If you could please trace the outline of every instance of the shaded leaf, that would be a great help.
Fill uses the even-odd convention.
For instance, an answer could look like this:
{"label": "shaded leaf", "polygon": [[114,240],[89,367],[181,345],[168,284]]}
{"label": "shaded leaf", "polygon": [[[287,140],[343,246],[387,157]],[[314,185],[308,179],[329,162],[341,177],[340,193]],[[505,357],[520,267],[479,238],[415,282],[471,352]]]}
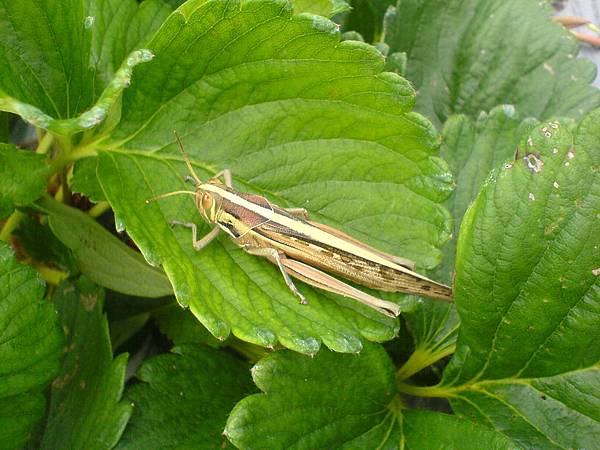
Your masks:
{"label": "shaded leaf", "polygon": [[152,449],[183,448],[206,449],[224,448],[225,439],[222,435],[226,419],[235,402],[253,389],[246,364],[226,353],[198,345],[186,345],[174,348],[173,354],[157,356],[145,362],[138,371],[137,376],[142,383],[134,385],[127,390],[126,397],[135,405],[134,413],[117,449]]}
{"label": "shaded leaf", "polygon": [[482,426],[440,413],[404,410],[396,393],[394,368],[391,361],[380,345],[367,344],[359,356],[336,354],[323,350],[313,358],[286,351],[278,352],[261,360],[252,370],[253,379],[263,393],[249,396],[238,403],[229,417],[226,428],[227,437],[238,447],[246,449],[263,448],[286,448],[303,449],[326,448],[381,448],[390,449],[399,447],[420,449],[441,448],[515,448],[505,437]]}
{"label": "shaded leaf", "polygon": [[438,361],[454,352],[458,335],[460,320],[454,303],[442,302],[429,300],[420,302],[415,309],[403,313],[404,320],[413,337],[414,343],[414,349],[409,358],[399,370],[397,375],[399,380],[403,380]]}
{"label": "shaded leaf", "polygon": [[287,2],[188,2],[172,14],[148,46],[157,58],[137,70],[134,84],[123,97],[122,119],[109,138],[97,144],[99,155],[98,175],[104,191],[115,212],[118,226],[126,228],[149,262],[162,265],[173,284],[179,302],[188,307],[215,336],[225,338],[232,329],[237,337],[263,346],[284,345],[305,353],[316,353],[321,342],[338,351],[357,352],[363,339],[382,341],[394,337],[398,323],[353,301],[302,287],[310,306],[299,305],[274,266],[240,251],[226,239],[220,239],[198,254],[192,250],[189,230],[168,228],[169,220],[199,221],[190,198],[174,198],[150,205],[143,204],[151,196],[181,188],[185,167],[174,141],[173,128],[180,133],[200,176],[205,179],[222,168],[232,168],[237,188],[267,196],[272,201],[283,206],[305,206],[316,219],[340,228],[380,248],[413,259],[424,267],[433,267],[440,259],[439,247],[448,237],[448,212],[440,205],[453,186],[445,164],[435,156],[438,142],[430,123],[410,111],[415,95],[407,82],[394,74],[382,73],[384,59],[374,48],[358,42],[341,42],[334,23],[310,15],[292,16]]}
{"label": "shaded leaf", "polygon": [[161,297],[172,293],[172,288],[168,280],[161,271],[148,265],[139,253],[130,248],[114,236],[88,215],[78,210],[59,203],[49,198],[44,198],[37,203],[48,212],[49,225],[53,232],[67,247],[71,249],[81,272],[98,284],[116,291],[131,295],[147,297]]}
{"label": "shaded leaf", "polygon": [[161,332],[177,345],[190,344],[205,344],[215,348],[221,345],[221,342],[214,337],[210,333],[193,315],[190,311],[182,308],[174,302],[173,304],[167,305],[153,312],[153,316]]}
{"label": "shaded leaf", "polygon": [[380,39],[383,27],[383,21],[384,15],[388,7],[395,4],[395,0],[351,0],[352,11],[345,17],[342,26],[344,31],[351,30],[359,32],[365,38],[367,42],[375,42]]}
{"label": "shaded leaf", "polygon": [[576,39],[559,25],[550,21],[550,10],[535,0],[509,0],[500,2],[472,0],[399,0],[395,13],[386,15],[385,40],[393,51],[405,51],[408,56],[407,77],[419,92],[416,109],[438,124],[444,123],[451,114],[460,113],[475,117],[482,111],[488,111],[499,104],[512,104],[525,117],[531,116],[543,119],[559,116],[579,117],[600,104],[600,91],[589,85],[595,78],[595,66],[590,61],[574,58],[578,50]]}
{"label": "shaded leaf", "polygon": [[54,301],[59,312],[60,319],[67,341],[65,358],[60,376],[53,382],[52,387],[49,413],[40,448],[45,449],[68,448],[103,449],[112,448],[118,440],[131,413],[131,406],[121,399],[128,355],[122,354],[113,360],[108,331],[108,325],[102,311],[104,296],[103,290],[82,277],[76,284],[63,283],[54,295]]}
{"label": "shaded leaf", "polygon": [[45,156],[29,151],[17,149],[14,145],[0,143],[0,218],[8,216],[14,209],[15,206],[24,206],[29,204],[42,195],[45,189],[47,178],[50,173],[49,167],[45,163]]}
{"label": "shaded leaf", "polygon": [[52,232],[46,224],[42,225],[39,221],[30,216],[25,216],[19,224],[19,228],[12,234],[18,238],[18,243],[25,251],[30,256],[36,261],[43,263],[67,272],[71,275],[78,275],[79,271],[76,261],[71,252]]}
{"label": "shaded leaf", "polygon": [[600,110],[596,110],[584,119],[574,135],[557,120],[535,128],[514,162],[493,172],[463,220],[457,251],[456,302],[462,323],[456,355],[446,369],[441,389],[453,398],[453,404],[459,412],[491,424],[528,448],[587,448],[600,431],[600,396],[593,390],[599,381],[597,367],[600,357],[598,321],[600,314],[600,224],[598,213],[600,209],[600,156],[596,150],[600,132]]}
{"label": "shaded leaf", "polygon": [[63,341],[55,311],[51,303],[43,299],[44,285],[37,273],[30,267],[17,263],[13,253],[9,246],[0,241],[0,362],[0,448],[21,448],[27,439],[35,423],[43,417],[46,403],[42,391],[59,372]]}

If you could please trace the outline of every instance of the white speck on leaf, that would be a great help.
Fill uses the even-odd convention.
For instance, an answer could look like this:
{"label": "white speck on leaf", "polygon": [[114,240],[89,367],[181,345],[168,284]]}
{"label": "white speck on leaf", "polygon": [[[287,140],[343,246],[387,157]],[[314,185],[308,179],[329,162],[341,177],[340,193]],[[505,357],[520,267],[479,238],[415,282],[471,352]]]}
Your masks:
{"label": "white speck on leaf", "polygon": [[593,269],[592,272],[595,276],[600,276],[600,266],[599,268]]}
{"label": "white speck on leaf", "polygon": [[544,162],[536,155],[532,153],[525,155],[524,160],[528,169],[533,173],[539,173],[542,169]]}
{"label": "white speck on leaf", "polygon": [[552,151],[553,154],[557,154],[558,152],[558,148],[553,148]]}
{"label": "white speck on leaf", "polygon": [[527,145],[531,147],[532,145],[533,147],[533,141],[531,137],[532,136],[528,137],[527,141]]}
{"label": "white speck on leaf", "polygon": [[558,189],[559,187],[559,183],[555,181],[553,183],[554,188]]}
{"label": "white speck on leaf", "polygon": [[575,157],[575,153],[571,150],[569,150],[566,155],[569,160],[571,160]]}
{"label": "white speck on leaf", "polygon": [[529,200],[531,201],[535,201],[535,197],[533,193],[529,193],[528,196]]}
{"label": "white speck on leaf", "polygon": [[95,17],[93,16],[87,16],[84,20],[84,25],[85,29],[89,29],[93,26],[95,19]]}
{"label": "white speck on leaf", "polygon": [[513,164],[511,163],[505,163],[504,168],[507,169],[511,169],[513,166]]}
{"label": "white speck on leaf", "polygon": [[554,74],[554,70],[552,66],[546,62],[546,63],[543,64],[544,69],[548,71],[549,73]]}

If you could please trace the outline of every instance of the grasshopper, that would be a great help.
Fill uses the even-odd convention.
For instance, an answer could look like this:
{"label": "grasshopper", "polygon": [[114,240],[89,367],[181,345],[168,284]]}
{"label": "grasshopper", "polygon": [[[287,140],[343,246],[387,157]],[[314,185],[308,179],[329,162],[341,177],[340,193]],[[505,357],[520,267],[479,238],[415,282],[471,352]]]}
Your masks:
{"label": "grasshopper", "polygon": [[223,231],[232,238],[235,243],[249,254],[265,257],[277,266],[290,290],[304,304],[308,302],[295,285],[290,276],[301,280],[312,286],[354,299],[390,317],[398,316],[401,310],[397,304],[374,297],[324,272],[329,272],[368,287],[383,291],[411,293],[448,301],[452,301],[452,291],[450,287],[438,283],[414,271],[414,263],[409,260],[382,252],[330,226],[309,220],[308,212],[302,208],[281,208],[263,196],[236,191],[232,186],[232,174],[227,168],[203,183],[197,175],[188,156],[176,134],[176,139],[190,174],[184,178],[195,185],[195,191],[174,191],[149,199],[145,203],[175,195],[194,195],[196,207],[203,219],[215,227],[202,238],[198,239],[196,224],[172,220],[170,225],[191,228],[193,248],[198,251],[205,247]]}

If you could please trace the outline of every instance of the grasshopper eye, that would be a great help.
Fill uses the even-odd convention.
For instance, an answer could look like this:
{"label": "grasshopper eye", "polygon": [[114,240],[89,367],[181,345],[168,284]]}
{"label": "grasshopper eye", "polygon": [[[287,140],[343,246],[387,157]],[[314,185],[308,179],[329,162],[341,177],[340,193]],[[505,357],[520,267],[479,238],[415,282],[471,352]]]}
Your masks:
{"label": "grasshopper eye", "polygon": [[210,194],[205,192],[202,196],[201,201],[201,205],[203,209],[209,209],[211,208],[213,204],[213,200],[211,195]]}

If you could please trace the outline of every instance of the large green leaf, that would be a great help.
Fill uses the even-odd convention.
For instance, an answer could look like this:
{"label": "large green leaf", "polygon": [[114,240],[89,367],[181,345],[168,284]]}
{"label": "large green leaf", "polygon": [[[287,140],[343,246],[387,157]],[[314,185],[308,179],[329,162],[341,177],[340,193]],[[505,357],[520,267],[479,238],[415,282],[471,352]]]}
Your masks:
{"label": "large green leaf", "polygon": [[396,395],[394,366],[380,345],[367,344],[359,356],[335,354],[324,350],[313,358],[286,351],[278,352],[263,359],[251,370],[256,384],[264,393],[249,396],[238,403],[230,415],[225,432],[229,439],[237,446],[244,449],[269,448],[313,449],[318,448],[413,448],[417,449],[448,448],[474,449],[489,448],[516,448],[506,438],[488,428],[440,413],[404,410],[401,401]]}
{"label": "large green leaf", "polygon": [[99,285],[122,293],[144,297],[159,297],[172,294],[172,288],[168,280],[162,271],[148,265],[140,254],[130,248],[109,232],[89,216],[78,210],[59,203],[49,198],[44,198],[37,203],[48,212],[48,218],[49,226],[62,243],[72,250],[74,256],[82,273]]}
{"label": "large green leaf", "polygon": [[151,59],[152,55],[146,51],[134,51],[127,57],[165,17],[169,9],[158,0],[146,2],[139,8],[134,0],[65,0],[58,3],[50,0],[24,0],[16,2],[1,0],[0,8],[0,64],[3,68],[0,78],[0,109],[14,112],[35,125],[62,134],[70,134],[95,126],[103,120],[119,99],[123,89],[129,85],[133,66]]}
{"label": "large green leaf", "polygon": [[27,439],[34,424],[43,417],[45,409],[45,398],[41,392],[59,372],[63,343],[62,335],[55,312],[51,303],[43,299],[44,285],[40,278],[32,268],[17,263],[13,253],[9,246],[0,241],[0,433],[0,449],[21,448]]}
{"label": "large green leaf", "polygon": [[407,77],[419,92],[417,109],[440,125],[453,113],[463,113],[476,118],[481,111],[488,111],[499,104],[513,104],[522,115],[545,119],[561,115],[578,117],[600,104],[600,92],[589,85],[595,76],[595,66],[590,61],[574,58],[578,50],[578,44],[573,36],[557,24],[550,21],[550,10],[540,6],[537,0],[484,1],[480,0],[399,0],[395,13],[386,15],[385,40],[393,51],[405,51],[408,55]]}
{"label": "large green leaf", "polygon": [[188,2],[172,14],[148,46],[157,58],[136,71],[134,84],[123,97],[122,120],[109,137],[95,146],[100,154],[97,171],[103,190],[115,211],[118,226],[126,229],[151,264],[162,264],[174,287],[179,302],[188,307],[215,336],[225,338],[232,329],[236,336],[263,346],[283,345],[307,353],[316,353],[321,342],[338,351],[355,352],[361,349],[361,337],[382,342],[395,336],[397,322],[350,300],[300,286],[310,305],[299,305],[272,264],[239,251],[228,239],[220,239],[198,254],[192,250],[190,230],[169,228],[169,220],[200,221],[190,198],[173,198],[149,205],[143,203],[151,196],[181,188],[186,170],[174,141],[173,130],[179,131],[200,176],[206,179],[222,168],[232,168],[237,189],[260,193],[281,206],[305,206],[314,218],[340,228],[382,249],[416,260],[423,267],[433,267],[440,259],[439,247],[449,236],[448,212],[441,205],[453,186],[445,164],[435,156],[437,146],[432,124],[410,111],[415,95],[407,82],[396,75],[382,72],[384,58],[369,45],[356,42],[340,42],[335,24],[315,16],[292,16],[289,4],[279,1],[218,2]]}
{"label": "large green leaf", "polygon": [[13,211],[15,206],[20,206],[27,205],[43,194],[46,184],[47,178],[50,173],[49,168],[45,163],[45,156],[29,151],[17,149],[14,145],[0,143],[0,218],[5,217]]}
{"label": "large green leaf", "polygon": [[598,319],[600,315],[600,174],[600,154],[596,151],[600,136],[600,110],[596,110],[582,122],[574,135],[560,121],[552,121],[535,128],[514,162],[506,164],[492,174],[463,220],[457,251],[456,302],[462,323],[456,355],[447,368],[439,393],[452,396],[455,409],[491,424],[529,448],[549,447],[588,448],[600,432],[600,396],[596,388],[600,380],[597,368],[600,358]]}
{"label": "large green leaf", "polygon": [[177,448],[210,449],[225,448],[226,442],[222,435],[227,417],[236,401],[253,390],[246,363],[226,353],[198,345],[184,345],[174,349],[172,354],[159,356],[146,361],[138,371],[137,376],[141,382],[129,388],[126,393],[127,398],[134,404],[134,413],[117,449],[154,449]]}
{"label": "large green leaf", "polygon": [[121,400],[128,355],[122,354],[113,360],[107,322],[103,314],[104,291],[82,277],[76,284],[66,283],[60,286],[55,294],[54,299],[67,340],[65,358],[60,376],[53,382],[50,398],[50,408],[40,448],[45,449],[67,448],[104,449],[112,448],[117,442],[131,414],[132,406]]}

